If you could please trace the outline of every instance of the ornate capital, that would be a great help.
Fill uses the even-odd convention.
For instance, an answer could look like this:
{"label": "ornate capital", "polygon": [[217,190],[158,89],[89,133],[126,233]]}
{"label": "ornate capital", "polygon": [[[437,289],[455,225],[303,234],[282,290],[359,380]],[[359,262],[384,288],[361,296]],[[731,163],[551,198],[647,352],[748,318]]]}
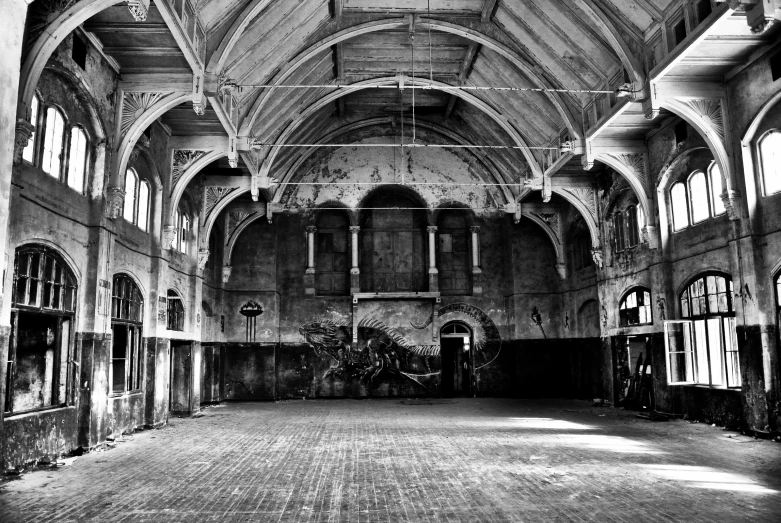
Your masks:
{"label": "ornate capital", "polygon": [[737,220],[740,218],[739,213],[739,204],[740,192],[733,190],[726,190],[721,196],[725,208],[730,220]]}
{"label": "ornate capital", "polygon": [[105,214],[106,218],[113,220],[119,216],[124,203],[125,191],[118,187],[109,187],[107,192]]}
{"label": "ornate capital", "polygon": [[481,230],[481,226],[470,226],[470,232],[474,234],[479,234]]}
{"label": "ornate capital", "polygon": [[361,227],[359,226],[350,226],[349,229],[350,233],[354,235],[356,235],[360,233]]}
{"label": "ornate capital", "polygon": [[306,226],[305,229],[308,234],[312,234],[316,233],[317,229],[317,227],[315,226],[313,226],[309,225],[311,226]]}
{"label": "ornate capital", "polygon": [[176,241],[177,233],[177,226],[165,226],[163,232],[163,242],[162,249],[171,249]]}
{"label": "ornate capital", "polygon": [[429,226],[428,225],[427,230],[429,234],[434,234],[438,231],[438,227],[436,226]]}
{"label": "ornate capital", "polygon": [[229,280],[232,272],[232,266],[228,265],[224,265],[223,267],[222,278],[222,282],[226,284]]}
{"label": "ornate capital", "polygon": [[131,14],[136,22],[144,22],[147,18],[150,0],[128,0],[128,7]]}
{"label": "ornate capital", "polygon": [[18,119],[16,125],[15,141],[14,145],[13,162],[15,164],[21,163],[24,149],[27,147],[35,129],[32,124],[23,119]]}
{"label": "ornate capital", "polygon": [[208,249],[199,249],[198,254],[198,270],[204,270],[209,258],[210,252]]}

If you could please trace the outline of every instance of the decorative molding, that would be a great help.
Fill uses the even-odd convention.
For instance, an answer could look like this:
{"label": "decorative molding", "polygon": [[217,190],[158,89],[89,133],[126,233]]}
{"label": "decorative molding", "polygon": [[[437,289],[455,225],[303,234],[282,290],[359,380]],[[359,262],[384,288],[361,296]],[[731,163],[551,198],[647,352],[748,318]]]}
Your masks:
{"label": "decorative molding", "polygon": [[28,145],[31,138],[34,132],[35,128],[32,124],[23,119],[17,119],[16,128],[13,157],[13,164],[19,164],[21,163],[24,150]]}
{"label": "decorative molding", "polygon": [[596,264],[598,268],[602,269],[604,264],[603,259],[603,250],[600,246],[600,248],[595,248],[591,250],[593,260],[595,264]]}
{"label": "decorative molding", "polygon": [[123,94],[121,123],[120,132],[121,136],[125,136],[130,128],[147,109],[153,105],[163,97],[164,93],[155,93],[131,92]]}
{"label": "decorative molding", "polygon": [[646,186],[645,158],[643,154],[629,154],[625,153],[621,154],[613,154],[607,154],[630,169],[642,183],[644,189]]}
{"label": "decorative molding", "polygon": [[120,213],[124,203],[125,192],[122,188],[116,187],[109,187],[107,191],[105,213],[105,217],[112,220],[116,219]]}
{"label": "decorative molding", "polygon": [[148,13],[149,8],[150,0],[128,0],[128,8],[131,14],[136,22],[142,22],[146,21]]}
{"label": "decorative molding", "polygon": [[585,205],[595,221],[597,218],[597,211],[595,197],[595,190],[590,188],[572,188],[568,189],[563,189],[582,202]]}
{"label": "decorative molding", "polygon": [[230,193],[238,189],[237,187],[210,187],[212,186],[204,188],[204,221],[209,216],[214,207]]}
{"label": "decorative molding", "polygon": [[258,213],[254,212],[246,211],[230,211],[228,214],[226,236],[225,234],[226,239],[230,239],[233,235],[237,228],[248,218]]}
{"label": "decorative molding", "polygon": [[199,249],[198,254],[198,270],[204,270],[207,263],[209,259],[210,251],[207,249]]}
{"label": "decorative molding", "polygon": [[173,153],[171,190],[172,192],[178,181],[181,177],[192,164],[203,156],[207,154],[208,151],[198,150],[174,150]]}
{"label": "decorative molding", "polygon": [[555,235],[557,242],[561,243],[560,216],[558,212],[542,212],[538,213],[532,213],[546,223]]}
{"label": "decorative molding", "polygon": [[723,142],[725,137],[724,132],[724,121],[721,101],[712,99],[698,99],[694,100],[687,100],[683,102],[696,112],[704,122],[717,133]]}

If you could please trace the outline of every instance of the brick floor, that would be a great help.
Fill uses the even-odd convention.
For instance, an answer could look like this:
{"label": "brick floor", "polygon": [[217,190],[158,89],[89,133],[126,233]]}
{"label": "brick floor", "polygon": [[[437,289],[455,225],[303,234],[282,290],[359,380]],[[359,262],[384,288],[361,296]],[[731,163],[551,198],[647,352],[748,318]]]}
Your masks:
{"label": "brick floor", "polygon": [[172,419],[169,428],[141,433],[112,450],[85,455],[66,468],[31,473],[0,485],[0,521],[190,522],[195,521],[592,521],[781,522],[781,444],[748,438],[711,426],[680,421],[649,422],[622,411],[592,407],[585,402],[459,399],[447,404],[407,405],[398,400],[336,400],[235,404],[207,409],[199,419]]}

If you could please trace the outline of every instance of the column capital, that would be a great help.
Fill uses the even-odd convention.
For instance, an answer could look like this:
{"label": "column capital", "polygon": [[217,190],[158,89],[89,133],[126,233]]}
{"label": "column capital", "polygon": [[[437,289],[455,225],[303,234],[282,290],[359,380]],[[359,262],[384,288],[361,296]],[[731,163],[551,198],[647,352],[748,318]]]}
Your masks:
{"label": "column capital", "polygon": [[24,149],[27,147],[35,129],[34,125],[23,119],[18,119],[16,125],[15,132],[16,130],[13,157],[13,164],[16,165],[21,163]]}
{"label": "column capital", "polygon": [[360,232],[361,228],[360,226],[350,226],[349,229],[350,233],[353,234],[357,234]]}
{"label": "column capital", "polygon": [[[109,187],[107,191],[105,214],[106,218],[114,220],[118,217],[124,204],[125,192],[122,188],[116,187]],[[177,230],[174,226],[174,232]]]}
{"label": "column capital", "polygon": [[472,233],[479,234],[481,230],[481,226],[470,226],[470,228],[469,228]]}
{"label": "column capital", "polygon": [[436,226],[428,226],[427,229],[428,233],[431,234],[435,233],[438,231],[438,227]]}
{"label": "column capital", "polygon": [[232,272],[232,266],[228,265],[224,265],[223,267],[222,278],[222,282],[226,284],[229,280]]}
{"label": "column capital", "polygon": [[306,232],[312,234],[316,233],[318,227],[310,225],[305,227]]}
{"label": "column capital", "polygon": [[198,270],[204,270],[209,258],[210,253],[209,249],[199,249],[198,254]]}

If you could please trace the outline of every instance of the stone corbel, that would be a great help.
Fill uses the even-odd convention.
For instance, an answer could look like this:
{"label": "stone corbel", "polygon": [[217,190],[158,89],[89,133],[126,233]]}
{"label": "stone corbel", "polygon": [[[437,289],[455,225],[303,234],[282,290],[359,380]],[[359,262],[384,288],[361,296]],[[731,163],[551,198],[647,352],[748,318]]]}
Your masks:
{"label": "stone corbel", "polygon": [[203,91],[203,73],[197,72],[193,78],[192,106],[194,111],[197,116],[202,116],[205,114],[205,110],[208,104],[208,100]]}
{"label": "stone corbel", "polygon": [[721,194],[721,198],[723,202],[728,216],[730,220],[740,220],[739,211],[739,206],[740,192],[733,190],[727,190]]}
{"label": "stone corbel", "polygon": [[198,269],[202,271],[205,267],[209,259],[210,251],[207,249],[199,249],[198,254]]}
{"label": "stone corbel", "polygon": [[128,0],[128,8],[131,14],[136,22],[142,22],[146,21],[150,4],[150,0]]}
{"label": "stone corbel", "polygon": [[177,234],[177,226],[165,226],[163,232],[163,242],[162,249],[172,249],[176,240]]}
{"label": "stone corbel", "polygon": [[222,280],[223,284],[228,283],[229,280],[232,272],[232,266],[228,265],[224,265],[223,267],[222,276]]}
{"label": "stone corbel", "polygon": [[598,248],[593,248],[591,252],[594,263],[596,264],[598,268],[602,269],[604,265],[603,258],[603,251],[602,247],[596,247]]}
{"label": "stone corbel", "polygon": [[107,193],[106,200],[105,217],[112,220],[116,219],[120,214],[124,203],[125,191],[118,187],[109,187]]}
{"label": "stone corbel", "polygon": [[14,145],[13,162],[15,165],[21,163],[24,149],[27,147],[35,129],[35,127],[29,122],[23,119],[18,119],[16,125],[15,141]]}
{"label": "stone corbel", "polygon": [[562,280],[566,280],[568,274],[567,267],[566,263],[557,263],[556,268],[556,269],[559,274],[559,275]]}

